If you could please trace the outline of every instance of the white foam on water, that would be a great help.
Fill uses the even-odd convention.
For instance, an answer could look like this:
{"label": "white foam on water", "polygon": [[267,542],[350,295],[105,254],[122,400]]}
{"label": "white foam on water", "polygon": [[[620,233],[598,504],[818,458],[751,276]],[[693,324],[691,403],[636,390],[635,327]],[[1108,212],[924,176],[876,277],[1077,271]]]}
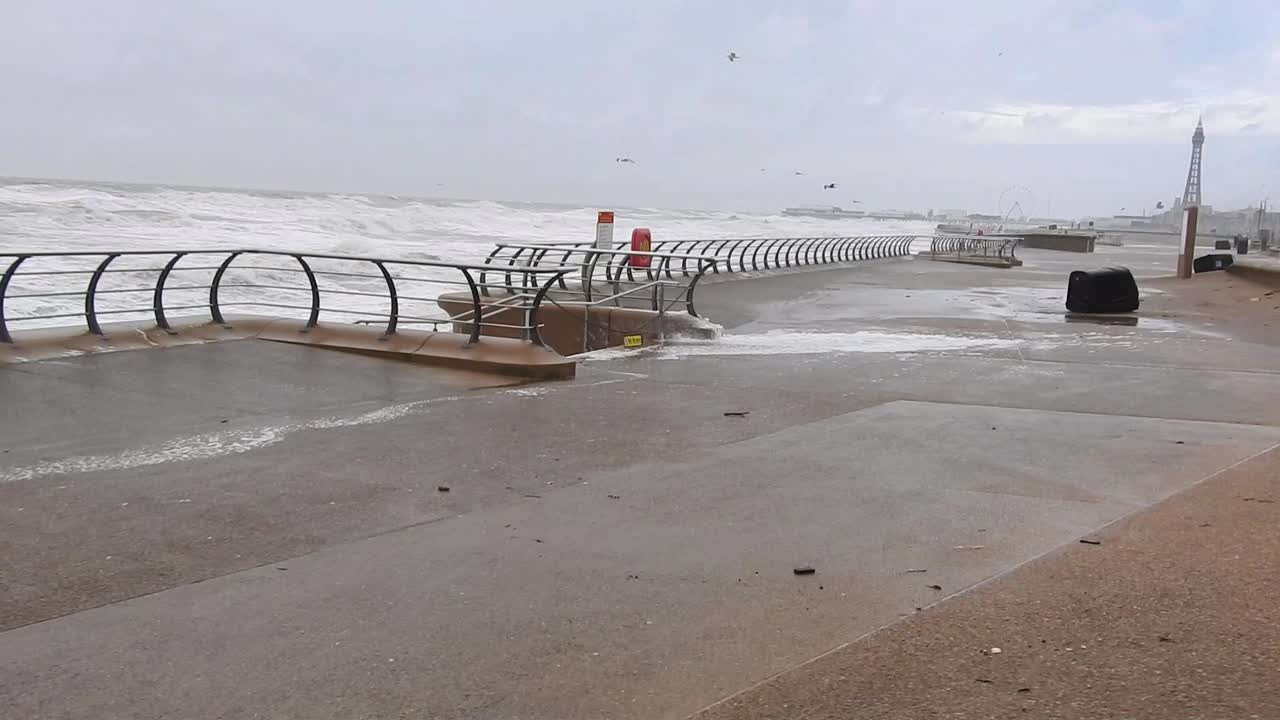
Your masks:
{"label": "white foam on water", "polygon": [[588,362],[608,361],[640,356],[666,360],[703,356],[777,355],[803,355],[837,353],[913,353],[1005,348],[1017,346],[1020,341],[1015,339],[984,336],[891,332],[870,330],[843,333],[775,331],[759,334],[726,335],[710,340],[676,339],[645,350],[628,350],[612,348],[575,356]]}
{"label": "white foam on water", "polygon": [[551,389],[547,387],[528,387],[526,388],[518,388],[502,391],[502,394],[530,397],[535,397],[547,394]]}
{"label": "white foam on water", "polygon": [[425,411],[429,405],[458,400],[458,395],[388,406],[353,416],[330,416],[302,422],[260,426],[256,428],[228,430],[178,438],[154,445],[109,454],[73,457],[18,467],[0,469],[0,484],[32,479],[47,476],[131,469],[175,462],[189,462],[245,453],[279,443],[290,435],[307,430],[326,430],[388,422]]}
{"label": "white foam on water", "polygon": [[[516,243],[594,240],[597,208],[535,203],[510,203],[347,194],[314,194],[81,183],[0,182],[0,251],[66,252],[70,250],[259,249],[372,256],[390,259],[480,263],[499,241]],[[616,239],[625,239],[633,226],[651,227],[655,240],[878,234],[932,234],[931,223],[853,219],[833,220],[765,214],[618,207]],[[291,290],[252,291],[252,298],[279,304],[308,304],[305,281],[290,258],[246,258],[242,265],[279,266],[279,270],[232,267],[227,284],[264,284],[295,288]],[[387,311],[382,280],[329,275],[320,277],[321,287],[372,293],[375,297],[341,295],[341,308],[381,314]],[[429,302],[401,307],[402,315],[437,316],[433,298],[458,286],[444,284],[462,279],[456,270],[423,270],[423,274],[437,284],[413,283],[401,289],[403,294],[429,298]],[[6,308],[10,317],[82,312],[83,298],[11,298]],[[16,277],[9,295],[67,291],[68,275]],[[101,257],[76,260],[33,258],[23,265],[23,271],[91,270]],[[108,293],[99,297],[100,311],[147,306],[147,296]],[[155,280],[157,272],[104,276],[102,290],[144,285]],[[207,302],[206,291],[166,291],[167,303],[197,305]],[[119,258],[113,269],[154,268],[166,258]],[[207,286],[212,273],[178,272],[169,283]],[[314,270],[377,272],[365,264],[349,269],[337,261],[313,261]],[[41,321],[39,325],[83,325],[79,316]],[[305,312],[272,308],[270,314],[305,317]],[[108,316],[112,320],[145,320],[146,314]],[[336,313],[323,319],[350,323],[355,317]],[[225,303],[242,299],[234,287],[227,288]],[[82,289],[87,276],[79,276],[75,290]],[[202,314],[199,308],[170,314]],[[195,255],[181,264],[200,265]],[[14,330],[37,324],[14,322]]]}

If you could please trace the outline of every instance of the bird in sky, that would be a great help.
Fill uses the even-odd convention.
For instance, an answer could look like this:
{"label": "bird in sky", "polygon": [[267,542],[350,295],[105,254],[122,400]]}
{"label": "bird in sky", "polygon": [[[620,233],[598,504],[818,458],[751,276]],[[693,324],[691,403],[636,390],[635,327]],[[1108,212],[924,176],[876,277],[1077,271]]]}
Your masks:
{"label": "bird in sky", "polygon": [[1161,200],[1156,203],[1156,209],[1164,209],[1164,204]]}
{"label": "bird in sky", "polygon": [[742,57],[731,51],[727,56],[727,58],[731,63]]}
{"label": "bird in sky", "polygon": [[805,173],[800,171],[796,171],[795,170],[794,175],[798,176],[802,176],[806,174]]}
{"label": "bird in sky", "polygon": [[823,186],[823,190],[835,189],[837,188],[837,184],[835,183],[830,183]]}
{"label": "bird in sky", "polygon": [[638,164],[634,160],[628,157],[616,157],[615,162],[619,163],[623,163]]}

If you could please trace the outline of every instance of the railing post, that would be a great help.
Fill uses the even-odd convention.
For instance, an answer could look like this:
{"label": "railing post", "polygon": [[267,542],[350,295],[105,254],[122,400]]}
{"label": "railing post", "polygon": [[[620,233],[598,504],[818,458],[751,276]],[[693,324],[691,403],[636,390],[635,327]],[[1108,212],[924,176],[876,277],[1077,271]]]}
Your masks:
{"label": "railing post", "polygon": [[726,271],[731,273],[736,271],[733,268],[733,254],[737,252],[739,247],[743,247],[742,251],[738,253],[738,262],[739,272],[745,271],[745,258],[747,241],[744,239],[737,239],[728,251],[728,262]]}
{"label": "railing post", "polygon": [[[587,304],[591,303],[592,299],[594,279],[594,273],[599,257],[599,253],[588,250],[588,258],[583,275],[583,283],[584,299]],[[661,277],[659,272],[659,278]]]}
{"label": "railing post", "polygon": [[[486,266],[491,264],[500,251],[506,248],[503,244],[498,243],[490,254],[486,258],[484,263]],[[487,281],[487,269],[480,272],[480,279],[481,291],[485,296],[489,296]]]}
{"label": "railing post", "polygon": [[219,294],[221,282],[224,275],[229,266],[238,256],[242,254],[242,250],[231,253],[219,266],[215,273],[210,285],[209,306],[210,304],[211,319],[213,323],[226,326],[226,322],[221,312],[219,301]]}
{"label": "railing post", "polygon": [[310,313],[308,320],[304,328],[303,333],[317,326],[320,310],[320,295],[317,280],[309,265],[302,255],[294,254],[293,256],[301,266],[309,282],[312,301]]}
{"label": "railing post", "polygon": [[524,251],[526,248],[517,248],[515,252],[508,263],[504,276],[504,284],[509,294],[513,294],[512,285],[512,276],[511,269]]}
{"label": "railing post", "polygon": [[[686,289],[686,309],[688,314],[692,317],[698,317],[694,304],[694,294],[698,282],[705,274],[708,267],[705,263],[701,263],[697,272]],[[713,267],[717,264],[717,260],[710,260],[710,266]]]}
{"label": "railing post", "polygon": [[0,276],[0,342],[9,343],[13,343],[12,335],[8,332],[4,307],[6,294],[9,286],[18,268],[30,256],[23,256],[19,255],[9,265],[2,276]]}
{"label": "railing post", "polygon": [[[399,309],[398,296],[394,280],[382,261],[374,261],[381,273],[387,285],[390,301],[389,315],[388,322],[383,337],[389,337],[395,334],[397,329]],[[481,277],[483,278],[483,270]]]}
{"label": "railing post", "polygon": [[541,286],[534,298],[531,306],[526,314],[526,322],[529,328],[530,341],[537,346],[543,346],[545,342],[542,338],[538,321],[538,316],[542,303],[553,285],[558,283],[563,284],[563,277],[570,271],[564,270],[551,278]]}
{"label": "railing post", "polygon": [[166,282],[174,267],[187,253],[181,252],[175,254],[162,270],[156,282],[153,298],[153,312],[158,327],[170,334],[176,334],[171,328],[164,311],[163,295]]}
{"label": "railing post", "polygon": [[103,274],[111,263],[120,256],[117,254],[110,254],[100,263],[92,275],[85,294],[85,317],[89,332],[96,335],[103,336],[104,334],[97,319],[96,308],[96,295],[97,287]]}
{"label": "railing post", "polygon": [[[761,247],[764,247],[764,243],[755,243],[755,248],[752,254],[752,270],[755,271],[760,269],[758,264],[757,257]],[[768,266],[767,257],[767,252],[766,255],[766,270]]]}
{"label": "railing post", "polygon": [[[563,267],[570,262],[575,249],[570,247],[561,258],[559,265]],[[562,290],[568,290],[568,287],[563,278],[568,274],[566,273],[559,276],[558,284]]]}
{"label": "railing post", "polygon": [[[712,256],[718,258],[725,247],[731,240],[725,240],[721,242],[719,246],[712,251]],[[714,273],[719,274],[718,263],[717,263],[713,270]]]}
{"label": "railing post", "polygon": [[[480,296],[476,283],[468,269],[460,268],[462,272],[471,292],[473,305],[472,331],[466,344],[466,347],[479,342],[481,335],[481,330],[482,310]],[[508,273],[508,284],[510,277]]]}

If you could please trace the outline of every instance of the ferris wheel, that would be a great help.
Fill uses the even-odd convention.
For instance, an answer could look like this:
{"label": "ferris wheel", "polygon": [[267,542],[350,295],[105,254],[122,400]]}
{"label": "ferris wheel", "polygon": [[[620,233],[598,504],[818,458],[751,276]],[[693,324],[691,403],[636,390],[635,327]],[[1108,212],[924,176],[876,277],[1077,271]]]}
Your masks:
{"label": "ferris wheel", "polygon": [[1030,188],[1020,185],[1012,185],[1004,188],[1000,195],[997,209],[1000,216],[1006,222],[1012,219],[1020,220],[1034,212],[1036,198],[1034,193]]}

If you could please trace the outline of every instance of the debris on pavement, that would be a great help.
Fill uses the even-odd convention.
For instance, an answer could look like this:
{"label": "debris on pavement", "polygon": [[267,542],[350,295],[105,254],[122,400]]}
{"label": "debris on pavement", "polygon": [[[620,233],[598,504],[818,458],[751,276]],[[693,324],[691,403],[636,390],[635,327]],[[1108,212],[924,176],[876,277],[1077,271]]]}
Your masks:
{"label": "debris on pavement", "polygon": [[904,574],[917,573],[926,573],[928,569],[911,568],[904,570]]}
{"label": "debris on pavement", "polygon": [[936,591],[940,591],[942,590],[942,586],[935,584],[925,586],[928,588]]}
{"label": "debris on pavement", "polygon": [[985,545],[958,545],[953,547],[953,549],[958,550],[980,550],[985,549]]}
{"label": "debris on pavement", "polygon": [[450,492],[451,488],[445,485],[441,485],[436,488],[438,492],[445,493]]}
{"label": "debris on pavement", "polygon": [[749,415],[749,411],[727,411],[722,414],[726,417],[745,417]]}
{"label": "debris on pavement", "polygon": [[610,494],[606,496],[610,499],[615,500],[616,500],[620,499],[620,495],[614,494]]}
{"label": "debris on pavement", "polygon": [[811,566],[798,566],[793,569],[793,573],[796,575],[811,575],[816,573],[816,569]]}
{"label": "debris on pavement", "polygon": [[1093,545],[1102,545],[1101,541],[1089,539],[1083,539],[1083,538],[1078,541],[1082,544]]}

